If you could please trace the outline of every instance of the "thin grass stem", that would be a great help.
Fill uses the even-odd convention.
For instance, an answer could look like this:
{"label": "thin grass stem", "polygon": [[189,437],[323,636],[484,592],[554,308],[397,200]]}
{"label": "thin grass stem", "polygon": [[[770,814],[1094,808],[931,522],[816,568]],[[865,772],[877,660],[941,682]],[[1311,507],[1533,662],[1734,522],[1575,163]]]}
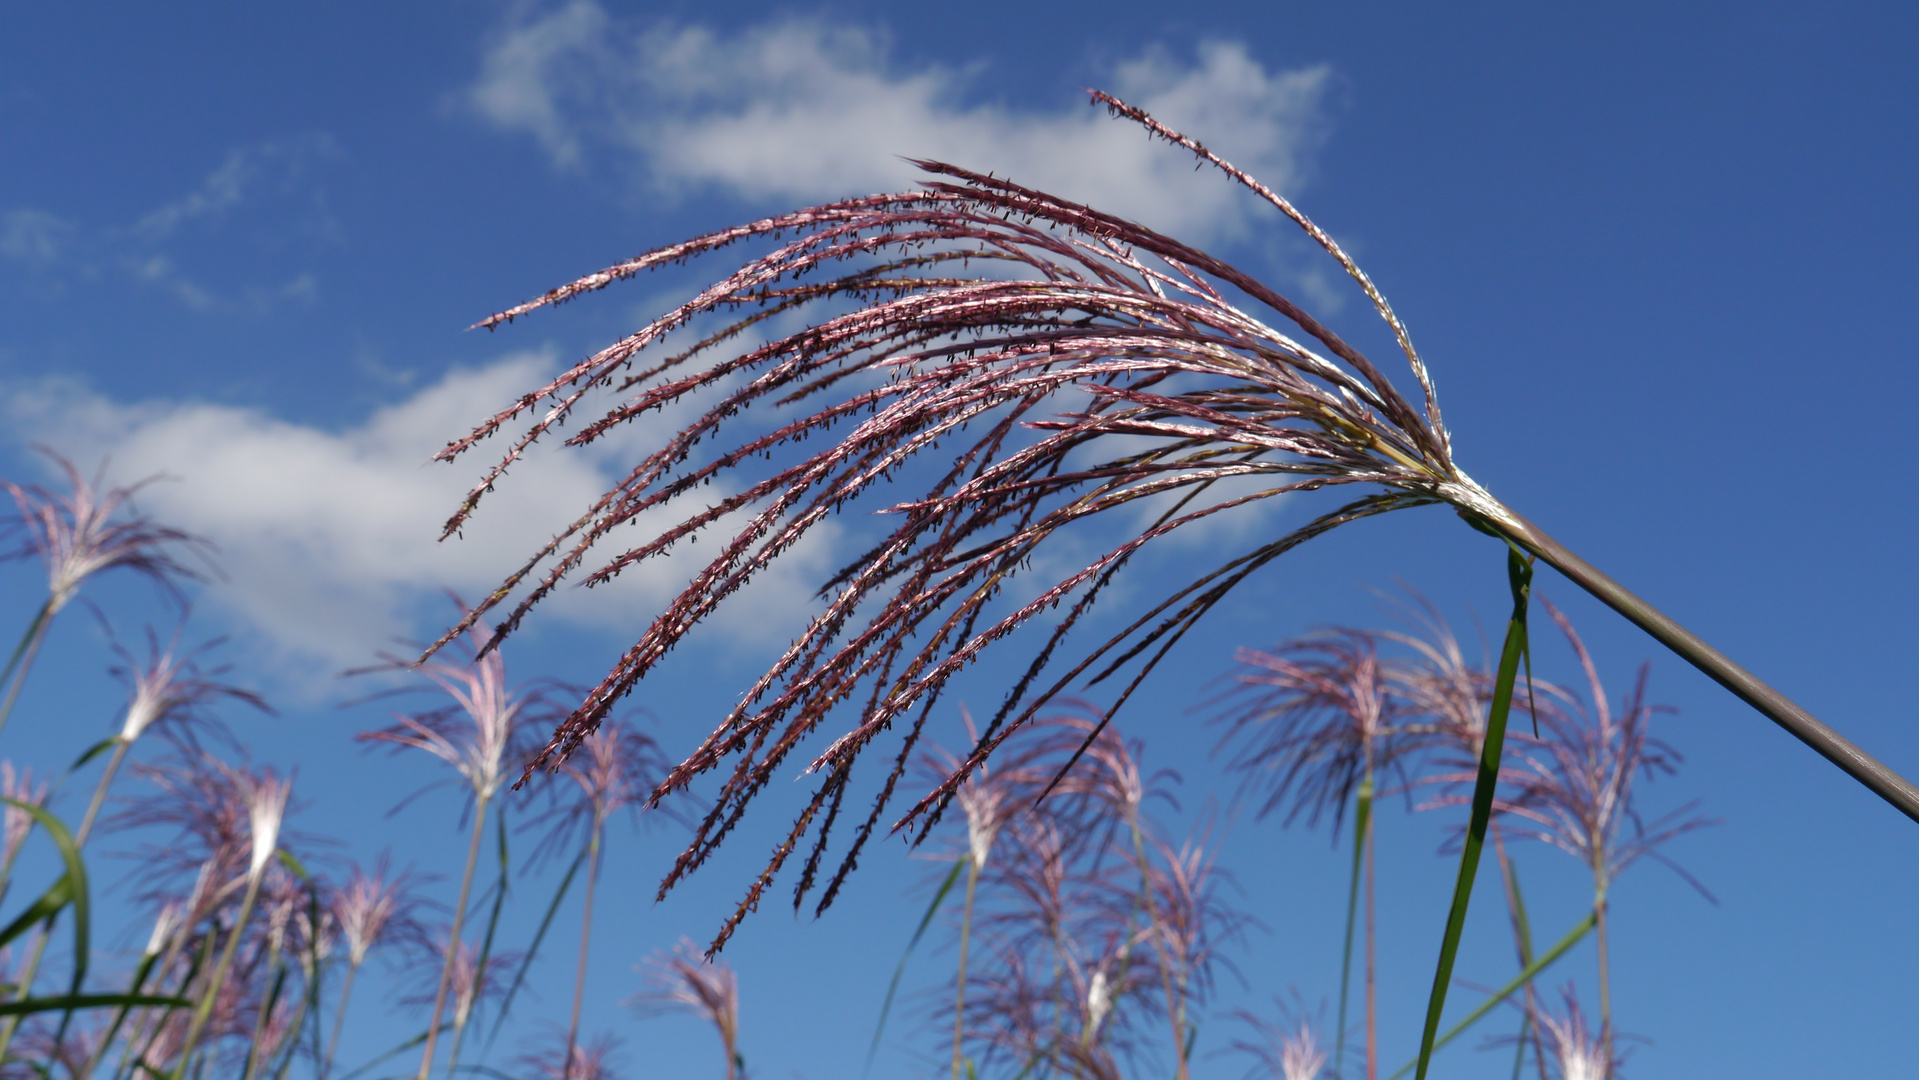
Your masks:
{"label": "thin grass stem", "polygon": [[588,874],[583,908],[581,938],[571,1015],[569,1023],[564,1062],[564,1068],[568,1074],[565,1080],[570,1080],[581,1015],[593,917],[596,886],[599,871],[604,819],[603,815],[595,814],[588,855]]}
{"label": "thin grass stem", "polygon": [[[969,856],[967,863],[967,876],[959,941],[954,1010],[955,1014],[952,1065],[953,1080],[962,1080],[964,1021],[964,1004],[970,934],[978,879],[980,875],[980,860]],[[732,1071],[729,1064],[729,1078]]]}
{"label": "thin grass stem", "polygon": [[1354,847],[1345,928],[1336,1027],[1334,1076],[1343,1076],[1343,1055],[1346,1043],[1346,1020],[1348,1012],[1349,990],[1365,841],[1372,807],[1373,789],[1371,776],[1361,782],[1356,797]]}
{"label": "thin grass stem", "polygon": [[197,1008],[182,1047],[180,1058],[173,1073],[173,1080],[181,1080],[185,1075],[194,1050],[211,1014],[215,1000],[245,930],[258,894],[264,874],[254,873],[249,876],[249,881],[240,909],[200,1003]]}
{"label": "thin grass stem", "polygon": [[335,1020],[325,1053],[318,1070],[319,1080],[323,1080],[331,1074],[336,1055],[343,1026],[359,965],[350,962],[343,983],[341,994],[337,1005]]}
{"label": "thin grass stem", "polygon": [[435,1055],[441,1019],[446,1001],[468,901],[486,821],[487,796],[477,793],[474,813],[474,826],[458,898],[453,914],[446,954],[427,1031],[425,1046],[417,1080],[428,1080]]}

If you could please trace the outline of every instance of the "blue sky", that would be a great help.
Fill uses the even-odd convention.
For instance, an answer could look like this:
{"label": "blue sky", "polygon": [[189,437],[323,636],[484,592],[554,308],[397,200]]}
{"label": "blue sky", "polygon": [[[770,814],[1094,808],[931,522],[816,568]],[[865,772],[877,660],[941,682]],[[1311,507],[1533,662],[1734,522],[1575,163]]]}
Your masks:
{"label": "blue sky", "polygon": [[[1282,189],[1350,248],[1394,302],[1435,372],[1462,465],[1495,494],[1907,775],[1919,774],[1910,678],[1916,604],[1908,413],[1919,400],[1909,316],[1919,248],[1909,189],[1919,158],[1919,18],[1902,5],[1474,5],[1469,12],[1412,5],[977,5],[906,13],[889,5],[461,4],[241,6],[16,5],[0,26],[0,343],[5,475],[41,480],[34,441],[126,480],[165,470],[142,506],[218,542],[225,574],[197,600],[194,632],[231,635],[225,654],[283,709],[278,720],[231,719],[261,759],[300,766],[301,825],[450,874],[462,852],[450,795],[382,815],[432,774],[422,763],[361,754],[349,736],[382,721],[334,678],[398,636],[430,635],[448,610],[440,590],[483,591],[597,490],[622,449],[537,460],[458,543],[432,539],[479,466],[428,466],[429,454],[534,381],[632,326],[690,280],[641,281],[493,336],[463,329],[486,314],[643,249],[773,209],[911,183],[899,154],[936,154],[1088,198],[1203,242],[1289,290],[1377,356],[1391,349],[1362,300],[1280,223],[1084,103],[1085,85],[1132,95]],[[1646,658],[1686,767],[1648,792],[1655,808],[1694,800],[1726,823],[1672,849],[1720,898],[1713,908],[1656,865],[1636,869],[1616,892],[1618,1022],[1652,1041],[1631,1058],[1631,1076],[1893,1075],[1913,1050],[1904,1006],[1919,944],[1901,916],[1919,882],[1914,826],[1549,572],[1540,587],[1574,617],[1616,687]],[[1498,621],[1505,588],[1498,551],[1436,510],[1369,523],[1303,549],[1251,584],[1159,677],[1127,728],[1185,776],[1189,810],[1230,794],[1192,704],[1227,667],[1232,647],[1384,617],[1370,591],[1409,582],[1462,627]],[[887,850],[819,923],[768,906],[727,952],[742,973],[743,1047],[758,1076],[842,1077],[858,1067],[893,959],[916,917],[925,864]],[[662,906],[649,901],[672,835],[615,838],[588,1027],[622,1033],[637,1074],[711,1068],[706,1032],[625,1012],[634,961],[682,933],[707,934],[783,821],[770,805],[753,831]],[[1337,863],[1322,835],[1236,819],[1222,854],[1262,922],[1219,1011],[1296,987],[1311,1002],[1336,991]],[[1395,1064],[1413,1045],[1452,866],[1433,854],[1443,822],[1395,812],[1382,827],[1382,1031]],[[832,551],[806,552],[751,610],[719,620],[644,697],[670,750],[689,746],[755,673]],[[0,752],[18,761],[62,762],[110,727],[117,699],[91,619],[64,620]],[[549,604],[509,658],[519,675],[596,678],[672,584],[658,576]],[[1536,922],[1570,924],[1581,913],[1578,868],[1543,851],[1523,856],[1539,881]],[[135,582],[104,579],[89,589],[126,639],[163,614]],[[1470,926],[1465,977],[1500,979],[1506,939],[1490,901]],[[875,1074],[931,1075],[934,1038],[901,1021]],[[0,584],[23,625],[40,579],[19,565]],[[1464,1077],[1505,1061],[1459,1047],[1434,1072]],[[405,1033],[367,997],[363,1049]],[[554,961],[533,1011],[563,1014],[565,965]],[[1202,1057],[1197,1076],[1239,1076],[1243,1061]],[[908,976],[931,986],[948,961],[933,951]],[[1568,654],[1542,644],[1548,677],[1570,678]],[[1589,949],[1559,971],[1591,985]]]}

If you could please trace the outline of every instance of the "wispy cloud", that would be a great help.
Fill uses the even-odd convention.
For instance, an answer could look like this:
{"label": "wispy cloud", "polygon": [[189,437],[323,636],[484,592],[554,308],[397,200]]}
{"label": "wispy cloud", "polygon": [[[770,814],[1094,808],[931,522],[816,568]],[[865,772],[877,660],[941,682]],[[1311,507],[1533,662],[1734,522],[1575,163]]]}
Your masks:
{"label": "wispy cloud", "polygon": [[[518,354],[479,369],[456,371],[346,430],[332,431],[283,421],[256,409],[178,401],[118,402],[75,383],[56,381],[7,388],[7,420],[17,438],[48,442],[79,463],[110,457],[114,479],[124,482],[163,470],[174,479],[143,490],[141,507],[157,520],[207,536],[217,544],[224,578],[207,586],[214,605],[246,621],[289,669],[320,675],[363,663],[395,638],[437,630],[448,613],[439,591],[449,587],[472,596],[492,588],[551,534],[552,522],[574,518],[611,483],[607,474],[631,456],[631,443],[535,456],[493,498],[468,538],[436,542],[441,524],[475,480],[468,470],[430,462],[450,432],[462,431],[524,387],[548,379],[556,365],[549,354]],[[630,624],[653,614],[684,584],[650,563],[587,596],[565,589],[550,615],[589,627]],[[817,548],[765,583],[726,632],[755,642],[766,627],[782,623],[766,614],[807,604],[825,554]]]}
{"label": "wispy cloud", "polygon": [[[559,10],[505,27],[491,42],[464,103],[500,129],[531,135],[561,169],[597,167],[611,160],[633,169],[650,189],[670,192],[711,185],[748,200],[815,200],[910,186],[916,173],[901,157],[933,157],[1002,175],[1203,240],[1241,222],[1254,207],[1217,176],[1194,173],[1190,160],[1076,100],[1038,111],[978,102],[979,73],[934,66],[908,70],[893,61],[884,34],[807,18],[724,32],[700,26],[645,25],[617,20],[594,0],[575,0]],[[1237,43],[1212,41],[1187,60],[1158,48],[1113,67],[1101,83],[1190,133],[1283,190],[1296,190],[1327,131],[1328,67],[1270,72]]]}
{"label": "wispy cloud", "polygon": [[317,280],[308,272],[292,271],[282,282],[261,284],[251,272],[247,284],[224,288],[208,284],[206,271],[193,272],[182,266],[181,250],[204,240],[207,233],[239,226],[240,244],[263,237],[279,240],[295,234],[323,242],[338,242],[338,228],[316,174],[319,164],[339,154],[331,137],[313,134],[234,149],[197,187],[125,224],[87,225],[32,206],[0,211],[0,261],[28,271],[42,288],[57,290],[69,280],[114,276],[169,295],[191,310],[268,310],[283,303],[309,303],[317,299]]}

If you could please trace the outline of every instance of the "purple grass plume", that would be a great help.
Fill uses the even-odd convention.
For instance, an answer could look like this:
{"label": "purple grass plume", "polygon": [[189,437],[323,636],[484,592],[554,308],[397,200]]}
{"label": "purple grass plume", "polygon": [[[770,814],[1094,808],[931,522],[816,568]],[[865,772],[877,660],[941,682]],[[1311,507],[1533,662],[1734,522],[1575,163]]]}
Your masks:
{"label": "purple grass plume", "polygon": [[[988,651],[1019,655],[1007,694],[958,768],[892,823],[900,830],[942,805],[1006,738],[1079,683],[1113,680],[1104,712],[1114,715],[1181,638],[1240,583],[1301,543],[1351,522],[1418,505],[1442,505],[1566,574],[1918,820],[1919,791],[1503,505],[1457,464],[1427,368],[1384,296],[1336,242],[1274,190],[1135,108],[1097,91],[1093,100],[1222,173],[1301,227],[1358,285],[1386,325],[1418,388],[1403,395],[1381,368],[1287,297],[1235,266],[1152,229],[1000,178],[928,160],[921,189],[840,201],[759,220],[644,253],[483,320],[491,328],[653,270],[710,258],[735,245],[760,247],[693,297],[509,403],[436,456],[451,462],[497,436],[503,447],[444,526],[443,538],[464,530],[489,492],[542,439],[580,448],[639,428],[658,438],[611,489],[584,507],[428,650],[428,654],[497,618],[482,651],[512,635],[531,609],[569,582],[593,586],[702,546],[682,589],[553,733],[527,771],[564,760],[694,628],[847,510],[884,511],[881,534],[821,585],[819,603],[784,651],[658,787],[656,800],[719,772],[712,808],[662,883],[663,892],[703,864],[801,747],[816,787],[712,944],[719,949],[809,835],[816,864],[861,758],[882,739],[893,767],[839,861],[850,869],[898,793],[896,782],[948,682]],[[1256,526],[1242,547],[1153,588],[1138,614],[1091,613],[1129,561],[1173,535],[1323,488],[1351,497],[1281,536]],[[1112,536],[1087,548],[1093,518],[1112,525]]]}
{"label": "purple grass plume", "polygon": [[544,1041],[544,1048],[526,1053],[517,1060],[521,1070],[516,1074],[531,1080],[621,1080],[615,1063],[620,1040],[610,1035],[602,1035],[584,1042],[570,1041],[562,1034],[550,1034]]}
{"label": "purple grass plume", "polygon": [[[1300,223],[1353,273],[1391,326],[1422,389],[1419,402],[1406,399],[1372,363],[1296,305],[1239,269],[1142,226],[1002,180],[931,161],[924,190],[843,201],[765,220],[651,252],[488,320],[489,327],[656,267],[693,259],[745,240],[773,240],[778,246],[656,321],[531,392],[441,453],[448,460],[524,423],[445,529],[458,532],[507,467],[564,421],[583,421],[568,442],[581,446],[665,407],[696,400],[702,410],[463,619],[443,643],[509,602],[495,641],[571,576],[593,585],[690,544],[700,532],[730,532],[686,588],[556,732],[536,764],[564,758],[689,630],[840,508],[866,496],[890,500],[893,531],[825,584],[823,608],[735,710],[667,778],[662,793],[724,768],[716,809],[667,879],[669,885],[704,860],[748,801],[843,699],[862,699],[857,719],[809,762],[822,783],[748,897],[747,908],[840,791],[865,748],[897,725],[910,750],[942,685],[983,651],[1040,613],[1060,609],[1059,624],[1032,643],[1031,664],[959,770],[908,815],[920,815],[1074,680],[1112,666],[1133,668],[1110,711],[1183,632],[1241,580],[1302,541],[1351,521],[1411,505],[1446,503],[1502,519],[1506,511],[1456,466],[1426,372],[1396,316],[1338,246],[1264,185],[1127,106],[1098,99],[1213,164]],[[1143,548],[1182,529],[1291,492],[1354,485],[1380,487],[1279,538],[1261,541],[1180,586],[1053,678],[1042,673],[1124,563]],[[1006,582],[1041,565],[1056,533],[1102,512],[1148,516],[1120,542],[995,606]],[[668,516],[685,513],[655,538],[609,555],[598,554],[619,527],[661,507]],[[761,345],[752,338],[770,318],[809,312],[819,321]],[[936,446],[938,462],[917,491],[892,494],[892,477],[916,476]],[[1290,332],[1232,304],[1242,294],[1298,329]],[[614,394],[604,412],[581,414],[593,393]],[[778,452],[792,460],[756,470]]]}
{"label": "purple grass plume", "polygon": [[729,965],[703,956],[698,946],[684,936],[673,949],[656,952],[637,968],[643,975],[643,988],[627,1000],[645,1016],[674,1010],[689,1012],[711,1023],[720,1039],[726,1059],[725,1080],[744,1080],[744,1063],[738,1047],[739,1025],[739,999],[737,975]]}
{"label": "purple grass plume", "polygon": [[210,542],[179,529],[158,525],[132,510],[130,500],[144,487],[162,478],[154,475],[127,487],[102,488],[102,475],[89,482],[69,460],[43,446],[39,450],[59,467],[68,480],[68,492],[63,495],[41,487],[0,480],[0,486],[14,498],[25,537],[13,556],[38,555],[48,566],[49,616],[63,609],[89,577],[109,569],[124,568],[149,578],[167,594],[181,600],[180,580],[199,580],[201,573],[179,561],[169,548],[188,549],[203,556],[211,550]]}

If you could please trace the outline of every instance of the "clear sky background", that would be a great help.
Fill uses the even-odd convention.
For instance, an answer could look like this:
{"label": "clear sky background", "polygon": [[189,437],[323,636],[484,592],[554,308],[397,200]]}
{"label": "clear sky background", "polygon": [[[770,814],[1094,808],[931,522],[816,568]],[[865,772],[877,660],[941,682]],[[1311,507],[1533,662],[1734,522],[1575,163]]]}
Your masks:
{"label": "clear sky background", "polygon": [[[648,247],[795,204],[910,184],[901,155],[937,155],[1085,197],[1201,242],[1280,285],[1381,358],[1391,353],[1361,297],[1281,223],[1085,103],[1082,86],[1128,94],[1278,186],[1351,248],[1395,304],[1434,371],[1462,466],[1508,503],[1910,777],[1919,774],[1914,698],[1913,290],[1919,282],[1919,15],[1907,4],[1384,5],[811,5],[576,4],[10,5],[0,17],[0,464],[10,478],[47,479],[27,445],[42,442],[123,482],[165,470],[141,506],[219,543],[225,577],[201,590],[188,636],[230,635],[222,655],[282,709],[278,719],[229,718],[259,760],[299,766],[299,827],[451,877],[465,848],[452,792],[385,811],[435,774],[426,761],[363,754],[350,736],[384,721],[335,678],[396,638],[432,635],[450,611],[441,590],[485,591],[619,467],[619,450],[535,461],[458,543],[432,539],[481,463],[429,466],[429,454],[517,392],[645,318],[685,280],[640,281],[494,336],[463,329],[482,316]],[[1637,866],[1614,892],[1617,1023],[1649,1040],[1629,1060],[1632,1077],[1902,1075],[1911,1068],[1917,826],[1547,571],[1539,588],[1574,617],[1616,688],[1647,658],[1685,769],[1646,792],[1654,810],[1696,799],[1723,823],[1669,849],[1720,898],[1712,907],[1660,866]],[[1214,800],[1230,823],[1221,857],[1260,920],[1202,1033],[1196,1076],[1238,1077],[1226,1012],[1295,988],[1311,1004],[1336,993],[1341,869],[1326,836],[1237,815],[1197,703],[1232,653],[1330,623],[1383,624],[1376,591],[1404,579],[1470,635],[1475,617],[1496,632],[1506,593],[1499,549],[1435,509],[1369,522],[1298,551],[1249,584],[1161,673],[1124,725],[1184,778],[1187,823]],[[855,1075],[892,965],[922,905],[928,865],[892,847],[867,859],[847,898],[818,922],[769,903],[725,954],[741,970],[744,1054],[759,1077]],[[670,827],[614,834],[586,1027],[624,1038],[630,1076],[715,1073],[712,1037],[689,1021],[636,1018],[619,1003],[638,986],[631,964],[682,934],[708,935],[785,821],[771,802],[732,849],[661,906],[650,899],[676,839]],[[1394,1065],[1415,1047],[1453,863],[1433,854],[1448,820],[1392,811],[1381,824],[1382,1040]],[[795,627],[806,584],[833,552],[814,552],[752,610],[721,619],[640,694],[669,750],[689,748]],[[118,701],[96,624],[76,609],[61,621],[0,753],[19,762],[60,763],[113,728]],[[548,604],[508,654],[515,675],[597,679],[671,584],[656,577]],[[1522,852],[1542,938],[1581,917],[1582,871],[1563,855]],[[873,1074],[934,1075],[939,1041],[910,997]],[[1511,952],[1490,890],[1469,927],[1463,978],[1503,982]],[[88,588],[125,640],[165,613],[138,582],[103,578]],[[389,988],[362,995],[345,1061],[405,1037]],[[564,1019],[570,950],[556,948],[525,1015]],[[35,567],[5,569],[0,598],[23,626],[40,597]],[[1478,1076],[1511,1060],[1461,1045],[1440,1058],[1434,1076]],[[936,987],[951,957],[934,947],[916,958],[907,985]],[[1593,985],[1588,945],[1548,979]],[[1573,677],[1564,647],[1541,641],[1542,677]],[[522,933],[544,897],[533,877],[518,886]]]}

